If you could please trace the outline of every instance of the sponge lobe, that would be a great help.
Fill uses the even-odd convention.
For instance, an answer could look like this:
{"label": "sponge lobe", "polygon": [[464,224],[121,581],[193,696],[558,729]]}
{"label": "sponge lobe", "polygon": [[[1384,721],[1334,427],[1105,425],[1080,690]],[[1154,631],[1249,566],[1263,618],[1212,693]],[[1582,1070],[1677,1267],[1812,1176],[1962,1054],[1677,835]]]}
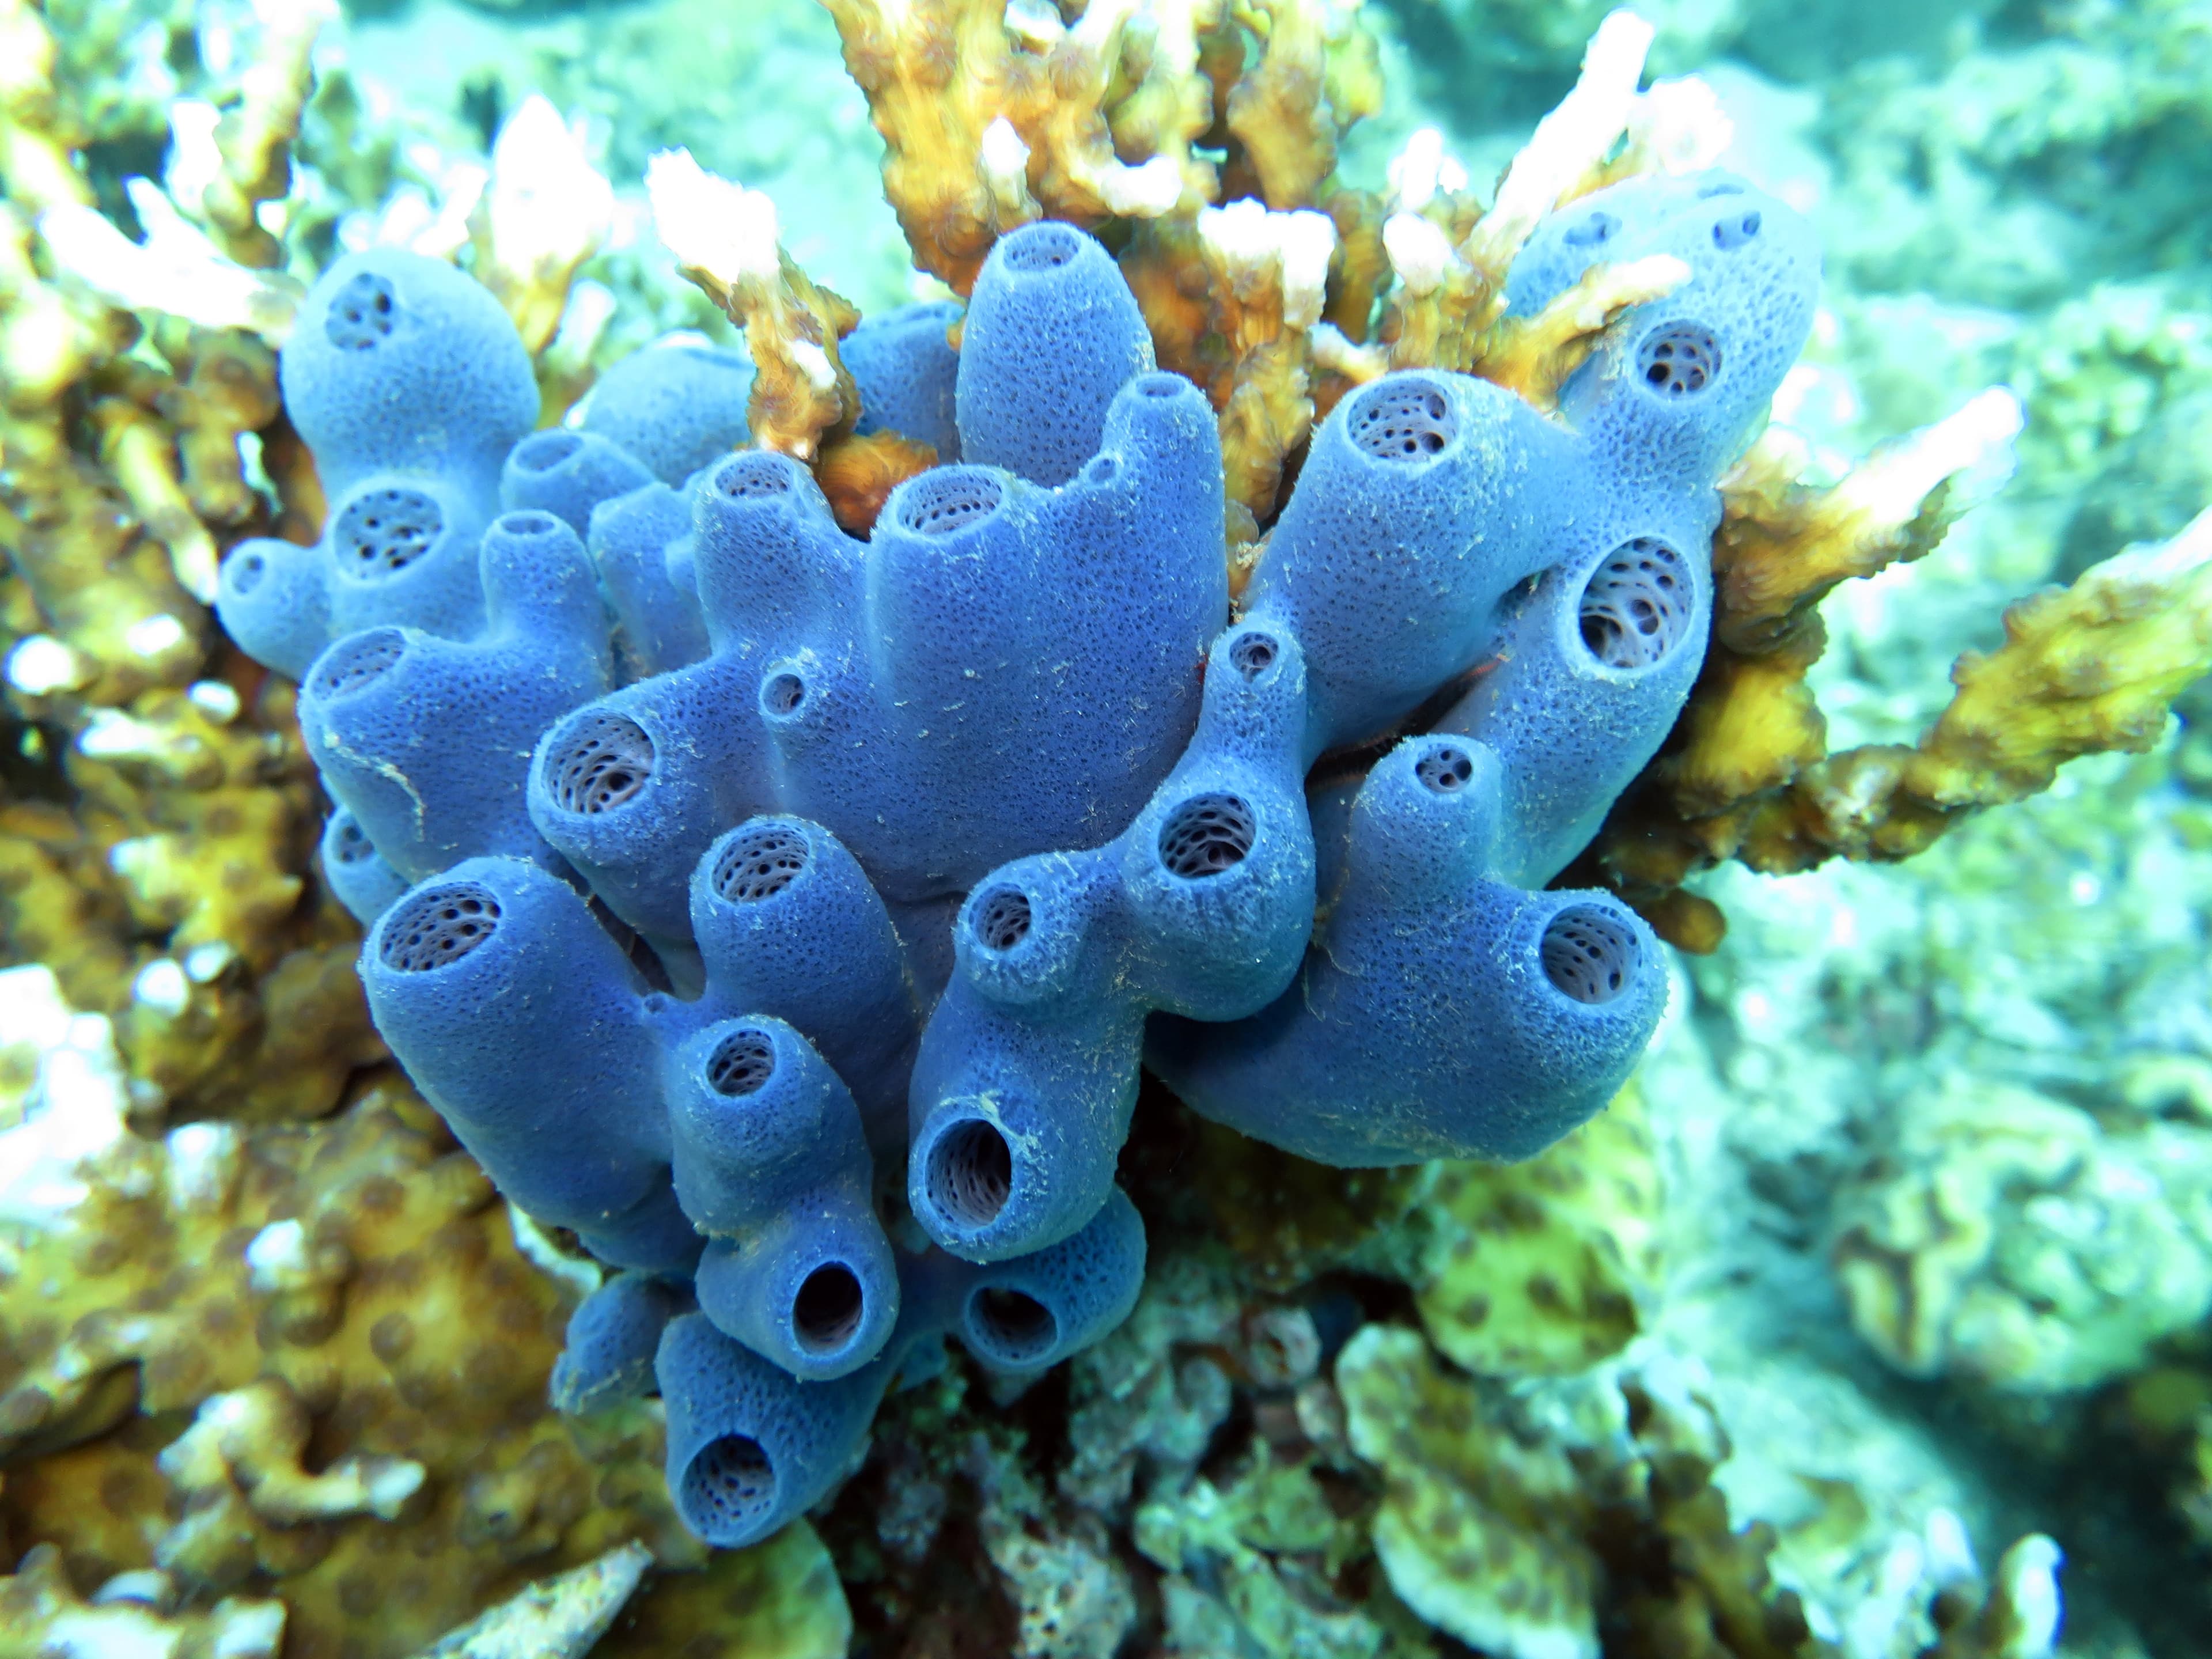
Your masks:
{"label": "sponge lobe", "polygon": [[1098,451],[1105,410],[1125,380],[1155,367],[1150,333],[1110,255],[1095,239],[1066,223],[1047,220],[1024,226],[999,239],[978,276],[963,330],[955,397],[963,459],[1004,468],[1038,485],[1063,484]]}

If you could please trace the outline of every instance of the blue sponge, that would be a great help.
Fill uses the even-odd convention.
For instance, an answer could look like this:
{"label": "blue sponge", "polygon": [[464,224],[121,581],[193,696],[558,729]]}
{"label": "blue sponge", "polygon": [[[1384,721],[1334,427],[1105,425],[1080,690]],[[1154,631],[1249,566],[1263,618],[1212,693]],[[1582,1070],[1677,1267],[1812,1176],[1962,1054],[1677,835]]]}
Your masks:
{"label": "blue sponge", "polygon": [[1091,1224],[1048,1252],[991,1267],[978,1267],[933,1254],[905,1259],[905,1307],[894,1337],[872,1364],[826,1382],[800,1382],[722,1333],[702,1315],[675,1318],[661,1339],[654,1367],[667,1412],[667,1480],[680,1517],[696,1535],[718,1547],[738,1548],[767,1536],[808,1509],[858,1465],[869,1424],[886,1388],[921,1364],[939,1336],[950,1330],[987,1366],[1017,1376],[1033,1374],[1095,1340],[1125,1319],[1140,1290],[1146,1253],[1142,1224],[1125,1195],[1110,1191]]}
{"label": "blue sponge", "polygon": [[325,881],[343,905],[364,926],[371,924],[407,889],[408,883],[382,858],[352,814],[342,806],[333,809],[327,820],[319,845]]}
{"label": "blue sponge", "polygon": [[628,356],[601,376],[590,391],[580,428],[617,446],[666,485],[678,486],[697,471],[749,441],[747,410],[753,375],[751,362],[743,352],[676,337]]}
{"label": "blue sponge", "polygon": [[[840,532],[806,469],[779,453],[732,455],[694,485],[696,589],[714,654],[689,668],[622,690],[548,732],[532,775],[531,808],[539,828],[623,920],[659,945],[684,942],[690,927],[667,872],[692,867],[716,832],[757,812],[784,811],[826,825],[850,848],[887,901],[910,905],[962,892],[998,862],[1044,848],[1097,846],[1121,831],[1169,769],[1195,724],[1203,650],[1227,610],[1218,445],[1211,408],[1178,376],[1147,374],[1123,386],[1107,411],[1102,447],[1077,480],[1054,492],[973,465],[938,468],[902,483],[890,499],[866,550]],[[617,733],[638,782],[618,799],[572,799],[560,787],[581,752]]]}
{"label": "blue sponge", "polygon": [[220,566],[216,607],[225,632],[253,659],[297,681],[330,640],[327,559],[321,546],[306,547],[272,538],[253,538],[234,544]]}
{"label": "blue sponge", "polygon": [[546,512],[562,520],[580,538],[588,535],[595,507],[656,483],[652,472],[618,446],[596,433],[567,429],[550,429],[532,434],[513,447],[502,468],[500,504],[507,512],[527,509]]}
{"label": "blue sponge", "polygon": [[[586,544],[613,621],[615,648],[627,679],[645,679],[703,659],[708,649],[704,625],[688,572],[691,515],[684,495],[663,483],[653,483],[594,506],[587,525]],[[684,580],[678,580],[676,551],[683,549]]]}
{"label": "blue sponge", "polygon": [[321,276],[304,300],[280,360],[279,381],[289,419],[313,453],[324,489],[334,501],[373,472],[439,477],[488,504],[508,450],[537,425],[540,403],[530,359],[507,316],[488,290],[447,263],[395,249],[378,248],[343,257]]}
{"label": "blue sponge", "polygon": [[1100,450],[1102,426],[1120,387],[1156,366],[1149,330],[1110,255],[1095,240],[1066,223],[1041,220],[1002,236],[992,248],[975,284],[963,325],[955,393],[963,459],[1006,470],[1036,484],[1057,485],[1070,480]]}
{"label": "blue sponge", "polygon": [[604,616],[595,579],[574,532],[549,513],[526,512],[503,515],[483,537],[479,561],[490,624],[480,638],[466,644],[389,625],[342,637],[314,660],[302,684],[299,711],[303,733],[329,792],[348,809],[387,864],[409,879],[421,879],[475,854],[500,853],[550,859],[525,808],[526,761],[538,733],[566,710],[605,690],[610,671]]}
{"label": "blue sponge", "polygon": [[860,435],[887,430],[933,447],[940,465],[962,459],[955,410],[956,385],[960,357],[949,341],[949,331],[962,319],[963,309],[956,301],[912,304],[877,318],[866,319],[839,343],[840,357],[855,380],[863,407],[854,431]]}
{"label": "blue sponge", "polygon": [[682,1042],[671,1058],[667,1096],[675,1188],[681,1208],[709,1239],[696,1281],[702,1309],[715,1326],[798,1377],[823,1379],[846,1375],[874,1358],[888,1339],[898,1312],[898,1283],[890,1249],[872,1210],[870,1157],[852,1095],[805,1038],[781,1021],[757,1014],[714,1022]]}
{"label": "blue sponge", "polygon": [[1450,736],[1407,739],[1373,768],[1353,804],[1343,878],[1294,984],[1261,1014],[1223,1027],[1163,1015],[1154,1021],[1146,1060],[1171,1089],[1201,1114],[1302,1156],[1342,1167],[1396,1164],[1438,1157],[1522,1158],[1540,1151],[1605,1106],[1635,1066],[1666,1004],[1666,972],[1657,942],[1644,922],[1608,894],[1528,891],[1492,874],[1500,820],[1501,767],[1483,744]]}
{"label": "blue sponge", "polygon": [[342,258],[311,289],[279,362],[287,412],[312,448],[331,507],[322,541],[312,550],[259,540],[234,548],[221,570],[216,608],[226,628],[256,659],[296,678],[331,639],[380,625],[406,626],[456,639],[470,638],[484,626],[484,600],[477,582],[477,538],[499,508],[500,471],[511,449],[535,427],[540,402],[529,357],[507,315],[487,290],[447,264],[397,250],[377,249]]}
{"label": "blue sponge", "polygon": [[578,1306],[567,1325],[563,1352],[555,1364],[550,1381],[550,1396],[556,1408],[568,1414],[584,1415],[654,1392],[653,1362],[663,1332],[673,1319],[692,1310],[696,1302],[686,1285],[651,1274],[627,1271],[611,1277]]}
{"label": "blue sponge", "polygon": [[851,1467],[881,1391],[950,1334],[991,1368],[1026,1374],[1092,1340],[1127,1313],[1143,1273],[1143,1231],[1112,1180],[1144,1060],[1197,1110],[1299,1154],[1349,1165],[1532,1155],[1604,1106],[1649,1041],[1667,994],[1657,941],[1609,895],[1547,890],[1669,730],[1704,660],[1718,479],[1752,431],[1809,326],[1819,256],[1800,217],[1737,179],[1633,180],[1575,203],[1539,228],[1507,284],[1516,314],[1540,310],[1597,262],[1671,253],[1690,278],[1608,328],[1547,413],[1469,376],[1411,369],[1352,390],[1319,425],[1232,620],[1216,411],[1189,383],[1157,370],[1139,308],[1102,246],[1069,225],[1037,223],[1000,240],[968,307],[908,307],[848,337],[864,425],[930,441],[945,462],[894,490],[865,544],[842,533],[805,465],[742,446],[750,369],[738,355],[679,344],[640,353],[599,383],[578,427],[536,434],[527,361],[490,300],[446,269],[381,252],[343,264],[312,295],[283,373],[333,494],[319,546],[243,543],[223,568],[222,616],[260,659],[303,676],[301,726],[339,808],[322,849],[331,889],[372,927],[362,965],[379,1029],[505,1193],[628,1274],[580,1310],[556,1390],[576,1410],[635,1393],[653,1348],[678,1511],[709,1542],[744,1544],[804,1510]]}
{"label": "blue sponge", "polygon": [[995,870],[969,896],[953,931],[959,969],[927,1028],[914,1076],[908,1201],[922,1228],[944,1248],[970,1260],[995,1261],[1048,1247],[1084,1226],[1105,1199],[1134,1102],[1145,1016],[1158,1008],[1216,1022],[1257,1012],[1284,989],[1303,956],[1315,903],[1313,852],[1300,787],[1304,681],[1296,643],[1288,635],[1249,626],[1225,631],[1210,657],[1203,717],[1184,757],[1121,837],[1093,852],[1036,855]]}
{"label": "blue sponge", "polygon": [[723,1006],[777,1018],[798,1028],[852,1088],[874,1156],[893,1166],[905,1155],[907,1085],[921,1026],[900,942],[885,908],[853,855],[823,826],[787,815],[750,818],[715,841],[695,867],[690,888],[690,915],[710,993]]}
{"label": "blue sponge", "polygon": [[622,1243],[608,1258],[625,1266],[689,1272],[702,1243],[678,1213],[670,1175],[671,1135],[659,1085],[661,1044],[632,966],[572,888],[537,865],[515,858],[471,858],[415,890],[386,910],[366,939],[360,964],[373,1016],[419,1087],[512,1200],[540,1221]]}

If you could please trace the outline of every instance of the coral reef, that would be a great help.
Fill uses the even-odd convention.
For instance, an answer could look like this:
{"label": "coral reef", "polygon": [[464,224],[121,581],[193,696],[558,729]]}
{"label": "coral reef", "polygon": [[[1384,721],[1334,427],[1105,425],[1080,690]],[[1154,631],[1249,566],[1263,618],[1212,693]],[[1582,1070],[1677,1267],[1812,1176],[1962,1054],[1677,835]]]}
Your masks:
{"label": "coral reef", "polygon": [[2158,1343],[2200,1322],[2212,1308],[2212,1152],[2201,1122],[2157,1121],[2108,1128],[2081,1110],[2023,1091],[1984,1087],[1918,1103],[1905,1115],[1896,1145],[1884,1149],[1838,1200],[1837,1271],[1855,1323],[1887,1360],[1911,1374],[1951,1373],[2006,1390],[2049,1394],[2083,1389],[2141,1370]]}
{"label": "coral reef", "polygon": [[[1940,714],[1854,701],[1869,592],[1937,545],[2020,424],[1999,395],[1844,469],[1804,389],[1838,374],[1794,201],[1711,172],[1727,126],[1694,82],[1637,90],[1650,28],[1617,16],[1486,208],[1431,133],[1369,191],[1337,174],[1343,141],[1380,97],[1355,6],[1079,8],[832,5],[916,260],[963,295],[857,320],[764,195],[664,157],[643,200],[590,165],[603,132],[490,88],[481,163],[410,143],[293,9],[245,29],[255,75],[173,106],[108,75],[118,37],[7,15],[27,49],[0,122],[18,250],[2,294],[9,355],[67,347],[9,426],[10,706],[27,721],[6,816],[10,947],[60,975],[18,984],[38,1081],[9,1110],[12,1282],[93,1298],[10,1329],[9,1540],[50,1540],[1,1590],[35,1628],[246,1650],[356,1641],[366,1583],[407,1586],[389,1651],[580,1648],[629,1598],[599,1650],[837,1651],[910,1614],[915,1651],[961,1639],[917,1610],[969,1587],[991,1652],[1434,1652],[1439,1631],[1499,1653],[2045,1654],[2054,1634],[2056,1549],[2030,1538],[1982,1586],[1955,1520],[1880,1542],[1903,1500],[1871,1474],[1823,1487],[1826,1522],[1736,1532],[1724,1409],[1669,1377],[1667,1352],[1699,1346],[1662,1282],[1683,1240],[1659,1198],[1686,1109],[1615,1094],[1668,1001],[1666,958],[1603,880],[1673,943],[1714,948],[1724,899],[1771,939],[1773,915],[1713,864],[2001,856],[1972,817],[2051,788],[2061,761],[2151,743],[2209,653],[2195,474],[2139,505],[2116,471],[2069,533],[2072,588],[2023,601]],[[1857,1326],[1899,1367],[2039,1396],[2183,1369],[2203,1310],[2197,1120],[2152,1085],[2085,1113],[2088,1054],[2054,1094],[1881,1092],[1850,1121],[1874,1150],[1759,1164],[1755,1213],[1832,1250]],[[2032,376],[2025,462],[2095,471],[2094,434],[2171,435],[2195,372],[2186,318],[2100,289]],[[433,1421],[379,1297],[418,1227],[462,1249],[424,1306],[528,1304],[480,1417]],[[1186,1121],[1203,1193],[1150,1180],[1139,1058],[1200,1109],[1299,1152],[1381,1164],[1480,1152],[1534,1159],[1339,1175]],[[364,923],[377,1018],[442,1116],[520,1210],[504,1218],[436,1118],[371,1065],[341,905]],[[2185,1517],[2203,1506],[2201,1420],[2172,1403],[2139,1414]],[[164,186],[119,184],[83,134],[174,129]],[[1774,1006],[1729,980],[1771,945],[1693,970],[1705,1026]],[[355,417],[392,363],[432,441]],[[116,1226],[146,1232],[158,1297],[87,1242]],[[876,1455],[813,1531],[783,1522],[847,1480],[890,1389]],[[1662,54],[1741,27],[1711,10],[1660,19]],[[677,319],[744,334],[617,353]],[[416,1171],[387,1217],[352,1168]],[[313,872],[310,760],[337,800]],[[1497,24],[1559,63],[1559,15]],[[1542,485],[1486,495],[1476,447]],[[1850,1176],[1826,1211],[1801,1202],[1814,1168]],[[1083,586],[1089,567],[1144,568],[1146,588]],[[1235,1256],[1187,1232],[1200,1200]]]}
{"label": "coral reef", "polygon": [[[1218,425],[1183,380],[1155,372],[1143,313],[1097,242],[1050,220],[1001,236],[975,281],[953,371],[958,465],[930,469],[891,490],[863,562],[799,463],[835,447],[866,400],[834,347],[853,321],[781,253],[765,203],[669,156],[648,179],[665,240],[750,338],[753,448],[693,482],[693,534],[623,656],[666,659],[693,591],[708,653],[599,700],[615,661],[586,546],[663,486],[611,440],[518,441],[535,404],[527,350],[489,295],[416,256],[342,259],[308,295],[282,361],[284,392],[333,501],[324,544],[246,543],[222,568],[225,623],[270,667],[303,675],[307,741],[343,812],[325,843],[339,891],[374,927],[363,961],[380,1028],[512,1197],[620,1267],[696,1278],[702,1316],[670,1323],[655,1368],[673,1413],[670,1468],[686,1516],[720,1542],[757,1538],[832,1480],[901,1350],[902,1273],[868,1205],[869,1150],[896,1157],[909,994],[928,1011],[915,1051],[907,1201],[924,1233],[987,1272],[957,1323],[986,1357],[1040,1364],[1118,1319],[1142,1251],[1109,1242],[1111,1158],[1127,1129],[1145,1016],[1167,1012],[1151,1060],[1200,1111],[1334,1163],[1405,1163],[1440,1151],[1528,1156],[1609,1100],[1659,1016],[1662,978],[1648,935],[1599,895],[1534,896],[1659,738],[1694,672],[1711,489],[1802,338],[1814,273],[1810,245],[1785,208],[1725,176],[1624,179],[1570,218],[1542,219],[1547,195],[1594,167],[1628,119],[1641,38],[1619,27],[1466,245],[1474,325],[1575,293],[1585,333],[1620,312],[1626,332],[1550,377],[1567,429],[1547,424],[1510,389],[1438,370],[1382,377],[1341,400],[1316,439],[1202,683],[1192,672],[1226,611]],[[1438,736],[1405,744],[1335,798],[1321,887],[1297,778],[1324,753],[1369,738],[1468,678]],[[555,876],[564,860],[693,997],[651,993]],[[1042,676],[986,671],[1007,626],[1056,652],[1093,642]],[[1600,254],[1644,262],[1671,248],[1660,287],[1584,294]],[[1024,1297],[1042,1334],[1017,1340],[975,1312],[983,1291]],[[547,1140],[538,1065],[561,1055],[568,1139]],[[897,386],[934,333],[912,328],[875,362]],[[775,937],[839,963],[840,988],[816,988]],[[1378,1096],[1377,1054],[1433,1053]],[[1459,547],[1485,517],[1506,527],[1479,567]],[[1319,890],[1331,918],[1293,988]],[[691,416],[672,389],[638,430]],[[1401,942],[1412,914],[1437,929],[1415,961]],[[810,1387],[775,1386],[732,1337]],[[530,1006],[488,1050],[491,1009]],[[1518,1056],[1474,1091],[1478,1054]],[[1442,1008],[1416,988],[1439,970],[1455,989]],[[945,913],[963,894],[943,999]],[[1448,910],[1434,884],[1482,875]],[[1435,1022],[1485,1035],[1455,1054]],[[526,785],[513,763],[542,731]],[[1435,614],[1406,630],[1417,588]],[[1143,569],[1140,598],[1107,573]]]}

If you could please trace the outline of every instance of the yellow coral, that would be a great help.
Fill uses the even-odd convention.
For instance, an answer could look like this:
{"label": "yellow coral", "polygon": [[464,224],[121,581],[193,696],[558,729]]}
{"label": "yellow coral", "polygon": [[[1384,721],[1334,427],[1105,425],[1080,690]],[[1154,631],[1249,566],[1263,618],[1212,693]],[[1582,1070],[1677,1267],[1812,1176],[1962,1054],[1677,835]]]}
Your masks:
{"label": "yellow coral", "polygon": [[[966,294],[997,235],[1041,213],[1093,228],[1109,217],[1152,218],[1212,197],[1212,167],[1190,155],[1212,112],[1197,93],[1197,38],[1218,15],[1219,0],[1185,0],[1159,8],[1139,31],[1138,0],[1093,0],[1073,26],[1036,10],[1013,17],[992,0],[823,0],[837,25],[848,70],[867,96],[875,125],[885,142],[884,187],[919,266]],[[1124,74],[1125,50],[1144,59],[1130,92],[1133,105],[1118,131],[1110,124],[1108,99]],[[1134,165],[1117,155],[1115,138],[1151,148]]]}
{"label": "yellow coral", "polygon": [[1609,817],[1587,867],[1615,886],[1678,945],[1711,950],[1723,930],[1715,908],[1676,890],[1688,874],[1730,856],[1767,872],[1802,870],[1833,855],[1897,860],[1923,849],[1963,815],[2045,789],[2064,759],[2104,750],[2148,748],[2178,692],[2212,663],[2212,530],[2202,520],[2162,550],[2133,550],[2087,573],[2069,589],[2030,597],[2007,612],[2007,643],[1988,657],[1969,653],[1953,671],[1958,693],[1917,748],[1875,745],[1829,757],[1825,724],[1805,678],[1826,642],[1817,605],[1839,582],[1923,556],[1940,542],[1960,507],[1954,483],[2001,452],[2020,428],[2018,401],[2002,391],[1982,394],[1945,421],[1881,447],[1833,486],[1802,485],[1810,449],[1796,434],[1771,428],[1723,481],[1724,518],[1716,538],[1714,644],[1668,743]]}
{"label": "yellow coral", "polygon": [[781,248],[775,206],[766,196],[706,173],[684,149],[654,155],[647,173],[656,225],[683,270],[744,331],[755,367],[749,415],[754,442],[811,463],[824,446],[849,432],[860,414],[858,390],[837,353],[837,340],[858,323],[859,314],[848,301],[812,283]]}
{"label": "yellow coral", "polygon": [[[301,1652],[347,1638],[395,1658],[431,1640],[537,1572],[592,1559],[623,1538],[642,1538],[667,1565],[697,1565],[705,1557],[666,1509],[655,1415],[637,1407],[574,1421],[550,1412],[544,1385],[568,1312],[559,1284],[526,1260],[489,1183],[421,1102],[388,1083],[338,1118],[312,1127],[191,1125],[155,1143],[123,1133],[73,1167],[88,1195],[10,1241],[1,1346],[0,1446],[43,1451],[40,1485],[0,1492],[19,1536],[54,1543],[97,1576],[156,1565],[206,1593],[273,1577]],[[132,1506],[155,1533],[117,1531],[98,1497],[101,1484],[150,1479],[179,1494],[182,1513]],[[129,1425],[197,1407],[197,1425],[147,1440]],[[413,1566],[394,1587],[393,1562]]]}
{"label": "yellow coral", "polygon": [[283,263],[282,244],[259,221],[262,208],[285,198],[291,186],[290,148],[313,83],[313,50],[324,26],[337,14],[333,0],[288,0],[260,8],[263,24],[258,51],[241,77],[240,101],[222,119],[214,135],[221,167],[206,185],[200,205],[226,254],[244,265],[272,268]]}
{"label": "yellow coral", "polygon": [[160,1653],[170,1659],[275,1659],[283,1642],[286,1621],[283,1605],[263,1598],[226,1597],[211,1607],[185,1609],[162,1606],[159,1581],[144,1581],[127,1588],[155,1592],[158,1600],[149,1602],[141,1595],[122,1595],[88,1603],[73,1589],[58,1550],[44,1545],[29,1551],[12,1576],[0,1577],[0,1659],[48,1659],[55,1654]]}
{"label": "yellow coral", "polygon": [[1595,1508],[1571,1462],[1557,1444],[1522,1443],[1486,1408],[1472,1388],[1444,1373],[1417,1332],[1371,1325],[1357,1334],[1338,1359],[1336,1375],[1352,1450],[1382,1473],[1385,1493],[1371,1527],[1374,1547],[1395,1593],[1426,1622],[1478,1648],[1518,1659],[1596,1659],[1595,1603],[1601,1567],[1584,1537]]}
{"label": "yellow coral", "polygon": [[1662,1192],[1640,1091],[1632,1082],[1605,1112],[1536,1158],[1510,1166],[1449,1161],[1431,1166],[1423,1204],[1435,1233],[1425,1273],[1414,1282],[1417,1305],[1432,1342],[1455,1364],[1477,1373],[1507,1376],[1575,1372],[1620,1351],[1639,1333],[1659,1280],[1658,1220]]}

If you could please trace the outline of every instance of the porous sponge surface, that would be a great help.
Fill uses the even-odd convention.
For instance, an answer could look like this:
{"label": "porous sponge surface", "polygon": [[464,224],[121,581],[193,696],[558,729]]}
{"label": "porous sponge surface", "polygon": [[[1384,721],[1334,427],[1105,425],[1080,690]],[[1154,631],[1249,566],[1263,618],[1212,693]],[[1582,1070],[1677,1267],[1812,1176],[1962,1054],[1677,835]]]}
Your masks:
{"label": "porous sponge surface", "polygon": [[[842,531],[804,465],[735,443],[740,365],[683,345],[643,352],[599,388],[579,428],[529,434],[501,364],[523,362],[452,278],[388,252],[342,264],[316,289],[286,371],[340,484],[322,548],[234,554],[234,629],[251,652],[305,678],[302,724],[342,811],[325,842],[335,887],[372,927],[362,964],[378,1026],[465,1144],[518,1205],[625,1271],[577,1316],[560,1393],[577,1410],[658,1387],[668,1403],[670,1485],[687,1525],[718,1545],[763,1536],[842,1477],[884,1388],[948,1334],[996,1370],[1048,1365],[1123,1317],[1142,1279],[1143,1227],[1112,1178],[1143,1063],[1206,1115],[1294,1152],[1346,1166],[1532,1155],[1603,1109],[1650,1039],[1667,994],[1657,940],[1609,895],[1545,890],[1672,725],[1704,655],[1716,489],[1808,331],[1819,258],[1802,220],[1737,179],[1707,174],[1615,185],[1547,221],[1513,275],[1512,305],[1540,308],[1599,260],[1672,253],[1688,280],[1623,317],[1563,386],[1556,419],[1469,376],[1412,369],[1359,386],[1323,421],[1232,619],[1217,422],[1199,391],[1153,366],[1139,313],[1103,247],[1050,221],[1001,238],[966,310],[912,307],[848,337],[869,428],[931,443],[943,463],[899,484],[864,543]],[[413,605],[378,611],[331,563],[374,531],[349,581],[365,593],[428,568]],[[367,430],[416,419],[400,392],[448,422],[442,437]]]}

